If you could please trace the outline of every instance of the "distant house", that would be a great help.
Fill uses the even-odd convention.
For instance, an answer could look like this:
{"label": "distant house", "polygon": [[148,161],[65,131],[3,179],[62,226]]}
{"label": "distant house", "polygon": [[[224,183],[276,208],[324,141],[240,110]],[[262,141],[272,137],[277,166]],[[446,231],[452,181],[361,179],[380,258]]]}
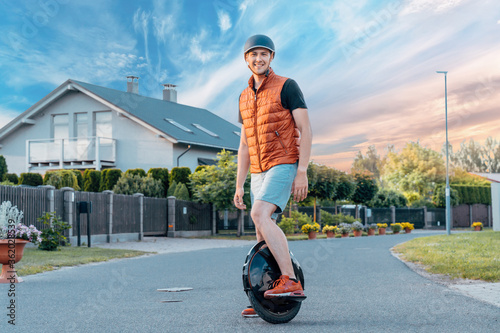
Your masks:
{"label": "distant house", "polygon": [[176,103],[177,93],[174,85],[164,84],[163,100],[138,95],[138,78],[130,76],[127,83],[127,91],[120,91],[70,79],[65,82],[0,130],[0,154],[6,158],[9,172],[18,174],[22,172],[43,172],[53,169],[89,169],[118,168],[122,170],[137,168],[165,167],[186,166],[194,170],[198,165],[214,163],[217,153],[224,149],[236,152],[239,144],[240,128],[207,110]]}

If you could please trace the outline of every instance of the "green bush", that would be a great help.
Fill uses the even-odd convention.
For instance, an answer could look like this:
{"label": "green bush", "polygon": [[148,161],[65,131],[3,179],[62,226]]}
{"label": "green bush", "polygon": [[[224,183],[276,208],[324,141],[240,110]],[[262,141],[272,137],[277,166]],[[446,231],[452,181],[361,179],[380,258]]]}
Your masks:
{"label": "green bush", "polygon": [[6,181],[8,181],[16,185],[19,183],[19,177],[14,173],[6,173],[4,176],[3,180]]}
{"label": "green bush", "polygon": [[334,220],[333,214],[330,213],[324,210],[320,210],[321,216],[321,222],[325,225],[335,225]]}
{"label": "green bush", "polygon": [[190,199],[188,190],[185,184],[181,183],[176,187],[174,194],[174,196],[177,198],[175,199],[189,201]]}
{"label": "green bush", "polygon": [[349,215],[345,215],[341,213],[337,213],[339,214],[335,214],[331,217],[333,217],[333,223],[334,225],[338,225],[341,223],[345,223],[352,224],[352,223],[357,220],[353,217]]}
{"label": "green bush", "polygon": [[89,192],[99,192],[101,180],[101,172],[96,170],[86,170],[83,177],[84,181],[84,191]]}
{"label": "green bush", "polygon": [[206,168],[207,167],[209,166],[207,165],[200,165],[196,167],[194,173],[198,172]]}
{"label": "green bush", "polygon": [[129,169],[125,172],[126,174],[139,175],[141,177],[146,177],[146,172],[141,168],[137,168],[135,169]]}
{"label": "green bush", "polygon": [[173,167],[171,171],[170,180],[171,182],[175,181],[178,183],[183,183],[187,185],[190,183],[189,174],[190,176],[191,172],[190,168],[186,167]]}
{"label": "green bush", "polygon": [[167,194],[169,186],[169,172],[167,168],[150,168],[147,175],[153,178],[162,182],[164,189],[164,197],[167,197]]}
{"label": "green bush", "polygon": [[43,185],[43,179],[41,175],[37,173],[21,173],[19,181],[19,184],[25,185],[36,186]]}
{"label": "green bush", "polygon": [[[433,197],[433,202],[436,206],[437,207],[441,208],[446,207],[445,194],[446,188],[445,184],[439,184],[435,186]],[[460,204],[460,200],[459,195],[457,190],[453,188],[450,188],[450,205],[452,206],[456,206]]]}
{"label": "green bush", "polygon": [[73,172],[69,170],[60,170],[56,171],[51,171],[44,181],[44,185],[53,185],[56,189],[60,189],[63,187],[70,187],[78,191],[80,189],[77,178]]}
{"label": "green bush", "polygon": [[47,181],[49,180],[51,174],[55,173],[58,170],[50,170],[46,171],[43,177],[43,185],[47,185]]}
{"label": "green bush", "polygon": [[7,164],[4,156],[2,155],[0,155],[0,181],[4,180],[4,175],[7,174],[8,170]]}
{"label": "green bush", "polygon": [[491,205],[491,186],[475,185],[466,185],[458,184],[460,185],[453,184],[449,186],[453,189],[457,191],[459,200],[461,204],[470,204],[468,205],[476,204],[480,204]]}
{"label": "green bush", "polygon": [[296,228],[297,228],[297,224],[294,218],[291,218],[283,217],[278,225],[285,234],[292,234],[294,233]]}
{"label": "green bush", "polygon": [[299,229],[305,224],[312,224],[312,218],[308,215],[305,213],[301,213],[297,211],[292,211],[291,214],[291,218],[296,222],[297,226]]}
{"label": "green bush", "polygon": [[72,172],[73,172],[77,179],[78,185],[80,189],[83,189],[84,185],[84,183],[82,173],[80,170],[74,169],[68,170]]}
{"label": "green bush", "polygon": [[14,186],[18,184],[15,184],[12,182],[8,180],[4,180],[3,182],[0,182],[0,185],[9,186]]}
{"label": "green bush", "polygon": [[[54,212],[45,212],[41,217],[36,220],[48,226],[47,228],[42,230],[40,235],[42,239],[41,243],[39,245],[39,249],[47,251],[56,251],[60,245],[64,244],[67,239],[64,235],[64,230],[71,228],[69,224],[65,222],[60,220],[61,218],[56,216]],[[66,170],[60,170],[63,171],[68,171]]]}
{"label": "green bush", "polygon": [[142,177],[138,175],[134,175],[130,173],[124,173],[120,178],[117,183],[113,188],[114,193],[118,194],[122,194],[131,195],[137,193],[141,193],[148,197],[162,197],[164,192],[163,186],[161,181],[153,179],[152,177]]}
{"label": "green bush", "polygon": [[102,191],[106,190],[105,185],[105,183],[108,171],[110,170],[108,169],[104,169],[102,170],[101,171],[101,180],[99,190],[99,192],[104,192]]}
{"label": "green bush", "polygon": [[372,199],[368,202],[368,206],[373,207],[383,207],[387,208],[392,206],[399,207],[406,207],[408,201],[406,197],[402,194],[393,190],[389,190],[383,189],[385,190],[379,190]]}
{"label": "green bush", "polygon": [[101,192],[105,190],[113,190],[114,186],[115,186],[122,175],[122,171],[119,169],[106,169],[102,171],[106,171],[104,176],[101,175],[101,185],[100,189],[102,189]]}
{"label": "green bush", "polygon": [[411,202],[410,207],[417,208],[423,207],[432,208],[436,208],[435,204],[432,202],[426,199],[421,198],[421,199]]}
{"label": "green bush", "polygon": [[177,186],[177,183],[178,182],[174,181],[170,184],[170,188],[169,186],[167,193],[167,197],[170,196],[174,196],[174,194],[176,190]]}

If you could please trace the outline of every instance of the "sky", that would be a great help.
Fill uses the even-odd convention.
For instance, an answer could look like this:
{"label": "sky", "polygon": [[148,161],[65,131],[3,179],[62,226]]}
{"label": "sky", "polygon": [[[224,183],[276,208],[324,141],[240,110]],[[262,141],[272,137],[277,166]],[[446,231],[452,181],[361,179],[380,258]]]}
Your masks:
{"label": "sky", "polygon": [[139,94],[162,99],[162,83],[177,84],[178,103],[205,108],[237,125],[238,99],[251,74],[243,59],[243,46],[248,36],[266,33],[276,44],[276,56],[271,66],[278,75],[294,78],[302,89],[308,108],[314,136],[311,157],[315,162],[349,171],[355,154],[373,144],[382,156],[390,144],[400,151],[408,141],[417,141],[425,147],[440,151],[445,141],[445,77],[435,71],[447,71],[449,141],[455,147],[467,139],[483,142],[489,135],[500,140],[500,0],[396,0],[392,1],[358,0],[228,0],[74,1],[64,0],[16,1],[0,0],[0,128],[12,120],[69,78],[120,90],[126,90],[126,75],[139,76]]}

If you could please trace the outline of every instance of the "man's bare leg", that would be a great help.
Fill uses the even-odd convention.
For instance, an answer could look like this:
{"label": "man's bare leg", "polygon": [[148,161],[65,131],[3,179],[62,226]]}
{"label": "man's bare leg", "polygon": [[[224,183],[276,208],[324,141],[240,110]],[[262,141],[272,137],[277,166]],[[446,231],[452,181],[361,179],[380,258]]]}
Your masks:
{"label": "man's bare leg", "polygon": [[282,231],[271,218],[272,213],[276,210],[276,205],[260,200],[256,200],[252,207],[251,215],[256,227],[257,233],[257,238],[259,241],[259,233],[263,239],[264,239],[280,268],[282,275],[288,275],[290,279],[295,279],[295,275],[291,261],[286,237]]}

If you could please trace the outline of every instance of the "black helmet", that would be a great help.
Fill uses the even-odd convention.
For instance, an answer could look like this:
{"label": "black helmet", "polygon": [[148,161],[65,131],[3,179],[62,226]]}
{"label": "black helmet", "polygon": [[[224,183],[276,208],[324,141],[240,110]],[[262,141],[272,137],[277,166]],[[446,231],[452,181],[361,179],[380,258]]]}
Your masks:
{"label": "black helmet", "polygon": [[262,35],[254,35],[254,36],[249,37],[244,46],[244,56],[249,51],[254,48],[260,47],[265,48],[269,50],[273,53],[275,53],[275,47],[273,42],[268,36]]}

